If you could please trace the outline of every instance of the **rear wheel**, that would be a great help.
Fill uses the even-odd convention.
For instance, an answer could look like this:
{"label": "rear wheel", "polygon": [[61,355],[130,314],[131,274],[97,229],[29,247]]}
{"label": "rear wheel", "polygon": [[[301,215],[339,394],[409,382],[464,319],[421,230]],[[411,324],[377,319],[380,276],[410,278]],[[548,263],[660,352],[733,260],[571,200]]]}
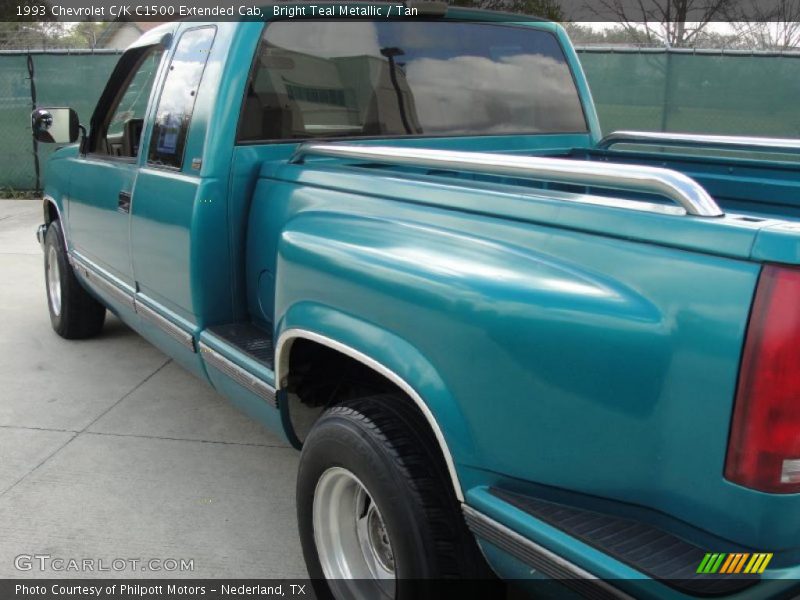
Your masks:
{"label": "rear wheel", "polygon": [[315,487],[312,514],[315,547],[322,571],[328,579],[350,578],[372,580],[376,591],[387,597],[394,597],[396,575],[394,553],[385,523],[375,501],[366,487],[351,471],[342,467],[331,467],[322,473]]}
{"label": "rear wheel", "polygon": [[45,238],[44,259],[46,288],[51,325],[60,336],[69,339],[79,339],[91,337],[98,334],[101,330],[105,321],[106,308],[87,292],[77,279],[67,259],[60,222],[54,221],[49,225]]}
{"label": "rear wheel", "polygon": [[474,539],[466,527],[446,466],[427,422],[405,398],[387,394],[346,401],[329,409],[319,419],[305,440],[298,474],[297,489],[298,522],[305,560],[319,596],[341,600],[355,598],[418,598],[431,588],[421,586],[420,580],[492,577]]}

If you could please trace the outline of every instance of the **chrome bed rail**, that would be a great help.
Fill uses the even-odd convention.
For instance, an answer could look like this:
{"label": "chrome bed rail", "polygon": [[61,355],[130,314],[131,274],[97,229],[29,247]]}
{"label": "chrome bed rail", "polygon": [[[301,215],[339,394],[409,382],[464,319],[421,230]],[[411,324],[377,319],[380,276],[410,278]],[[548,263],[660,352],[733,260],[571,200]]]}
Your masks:
{"label": "chrome bed rail", "polygon": [[800,154],[800,139],[711,135],[684,134],[676,133],[632,131],[615,131],[604,137],[597,145],[597,149],[608,150],[614,145],[623,144],[646,145],[708,149],[709,148],[733,151],[744,151],[786,154]]}
{"label": "chrome bed rail", "polygon": [[686,214],[701,217],[718,217],[724,214],[715,201],[699,183],[676,171],[662,168],[575,160],[487,153],[378,146],[306,143],[299,146],[290,160],[294,164],[302,163],[307,156],[315,156],[363,160],[396,165],[464,171],[532,179],[541,181],[650,194],[671,200],[685,210]]}

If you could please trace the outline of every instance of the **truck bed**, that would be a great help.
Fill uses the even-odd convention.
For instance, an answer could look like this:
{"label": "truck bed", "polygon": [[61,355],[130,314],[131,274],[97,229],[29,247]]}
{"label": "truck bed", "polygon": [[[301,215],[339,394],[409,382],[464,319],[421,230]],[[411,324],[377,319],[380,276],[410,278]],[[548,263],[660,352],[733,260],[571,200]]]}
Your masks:
{"label": "truck bed", "polygon": [[[335,145],[301,147],[292,162],[305,162],[305,154],[312,154],[313,170],[337,173],[324,185],[342,185],[347,189],[373,195],[376,177],[386,177],[383,190],[394,190],[393,199],[421,198],[422,189],[430,191],[433,204],[544,224],[759,262],[800,264],[800,184],[798,162],[722,156],[718,153],[703,155],[623,151],[600,148],[582,148],[481,153],[413,149],[401,146]],[[570,161],[601,162],[620,169],[570,169]],[[462,198],[474,198],[469,204],[457,203],[438,192],[445,183]],[[282,178],[280,165],[264,165],[264,176]],[[314,184],[319,177],[306,172],[305,183]],[[529,158],[562,159],[537,162]]]}
{"label": "truck bed", "polygon": [[726,213],[733,213],[760,219],[784,219],[794,221],[800,220],[800,157],[786,157],[780,161],[767,161],[725,156],[699,155],[611,150],[593,150],[577,149],[570,153],[569,158],[584,160],[663,167],[683,173],[700,183],[712,196]]}
{"label": "truck bed", "polygon": [[[549,156],[570,161],[529,160],[547,152],[517,149],[514,161],[499,147],[493,153],[422,149],[384,141],[373,144],[308,144],[289,160],[263,162],[250,217],[250,272],[269,270],[277,253],[282,291],[276,301],[278,314],[292,294],[313,310],[350,311],[355,297],[365,323],[390,320],[393,333],[441,367],[443,386],[459,398],[472,437],[469,448],[456,455],[457,464],[471,464],[470,448],[492,448],[484,468],[519,481],[535,482],[538,487],[519,492],[543,498],[541,485],[609,500],[596,510],[613,513],[615,501],[645,507],[640,516],[654,526],[664,523],[648,510],[675,515],[707,533],[688,529],[684,537],[702,548],[720,546],[700,538],[710,533],[738,546],[795,549],[796,540],[782,533],[795,508],[794,499],[774,498],[767,509],[762,497],[727,483],[722,476],[741,351],[752,300],[763,262],[799,263],[800,231],[780,230],[795,223],[715,210],[696,215],[672,200],[656,198],[657,187],[635,186],[636,170],[608,169],[623,176],[624,190],[612,179],[572,177],[568,171],[573,161],[602,159],[594,150],[551,150]],[[498,434],[517,441],[525,456],[548,456],[547,461],[520,461],[520,453],[495,445]],[[469,348],[476,370],[448,361],[455,347]],[[250,312],[258,315],[271,291],[251,287]],[[478,506],[481,490],[468,488],[465,495],[479,508],[491,509],[493,498]],[[774,196],[764,193],[749,198],[760,213]],[[347,294],[328,296],[333,281],[349,281]],[[552,497],[551,501],[577,505],[581,499]],[[753,527],[731,526],[746,514]],[[780,189],[780,175],[767,181],[771,190]],[[580,452],[562,441],[580,440]],[[615,152],[621,161],[634,158],[628,153]],[[601,453],[606,459],[599,464],[591,458]],[[719,502],[732,508],[720,515]],[[557,176],[543,180],[548,167]],[[646,449],[631,456],[630,447]]]}

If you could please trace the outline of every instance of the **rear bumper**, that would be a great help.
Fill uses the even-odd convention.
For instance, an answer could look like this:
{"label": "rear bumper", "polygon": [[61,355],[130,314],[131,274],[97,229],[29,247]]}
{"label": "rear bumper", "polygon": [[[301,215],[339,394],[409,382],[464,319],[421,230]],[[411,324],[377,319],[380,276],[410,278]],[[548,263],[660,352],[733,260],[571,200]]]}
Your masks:
{"label": "rear bumper", "polygon": [[[469,491],[463,510],[466,522],[478,540],[491,566],[503,579],[522,580],[554,580],[574,596],[601,600],[639,598],[729,598],[743,599],[796,597],[800,588],[800,566],[776,569],[771,567],[762,575],[699,575],[695,573],[707,551],[662,530],[634,521],[545,503],[555,510],[543,510],[541,501],[532,499],[529,506],[489,488],[478,488]],[[531,592],[540,593],[539,584],[530,583]],[[724,548],[732,553],[740,548]]]}
{"label": "rear bumper", "polygon": [[[522,536],[504,525],[465,505],[463,509],[465,518],[470,529],[476,536],[481,544],[489,543],[497,550],[517,560],[530,569],[529,575],[534,576],[538,574],[548,578],[557,580],[580,596],[602,600],[634,600],[631,596],[609,583],[597,577],[579,566],[535,542]],[[498,573],[508,579],[518,579],[523,578],[522,574],[513,573],[509,577],[508,568],[496,568],[503,558],[492,560],[492,554],[484,547],[487,558]]]}

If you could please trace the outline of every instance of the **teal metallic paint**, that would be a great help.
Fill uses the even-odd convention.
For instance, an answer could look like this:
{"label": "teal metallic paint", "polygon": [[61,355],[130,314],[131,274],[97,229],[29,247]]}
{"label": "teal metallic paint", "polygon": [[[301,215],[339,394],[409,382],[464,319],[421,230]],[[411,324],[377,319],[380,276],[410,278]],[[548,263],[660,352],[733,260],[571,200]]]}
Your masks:
{"label": "teal metallic paint", "polygon": [[602,131],[589,85],[586,76],[576,52],[564,28],[556,23],[545,23],[537,26],[541,28],[547,28],[556,35],[565,55],[578,90],[591,138],[593,147],[602,137]]}
{"label": "teal metallic paint", "polygon": [[[91,260],[99,264],[131,286],[135,281],[129,244],[129,219],[127,214],[119,212],[119,194],[123,192],[133,195],[139,166],[145,153],[141,152],[138,160],[107,156],[87,155],[76,152],[69,157],[71,174],[68,188],[63,191],[68,198],[69,212],[72,217],[69,221],[70,237],[75,247],[80,250]],[[132,47],[159,45],[164,39],[164,35],[174,29],[174,25],[165,25],[143,35]],[[144,116],[146,124],[152,119],[153,100],[156,96],[157,85],[150,92],[147,112]],[[166,62],[163,55],[156,76],[156,81],[163,76]],[[83,123],[88,124],[90,115],[83,115]]]}
{"label": "teal metallic paint", "polygon": [[216,390],[227,398],[239,409],[277,434],[287,443],[291,443],[284,431],[279,411],[267,404],[263,399],[246,389],[212,366],[206,365],[206,369],[210,381]]}
{"label": "teal metallic paint", "polygon": [[[293,337],[296,330],[309,332],[331,339],[353,351],[363,354],[379,364],[412,389],[426,404],[427,409],[433,414],[436,428],[442,429],[445,438],[443,451],[447,462],[457,453],[473,453],[468,425],[464,420],[457,403],[434,367],[420,351],[406,340],[375,324],[342,310],[312,302],[296,302],[284,312],[276,328],[279,353],[277,357],[277,376],[279,383],[287,376],[288,359],[283,342],[287,336]],[[460,449],[453,449],[450,444],[457,444]],[[457,496],[461,496],[461,489],[456,489]],[[275,301],[280,305],[280,299]]]}
{"label": "teal metallic paint", "polygon": [[[254,298],[254,293],[246,293],[247,285],[253,286],[254,280],[246,278],[243,266],[248,259],[245,250],[251,202],[264,202],[253,195],[260,172],[271,176],[272,172],[281,168],[297,147],[296,143],[236,146],[232,159],[229,194],[228,218],[234,297],[239,299],[239,304],[234,303],[234,312],[239,319],[251,315],[257,315],[267,323],[272,323],[272,315],[263,316],[254,306],[248,306],[245,300]],[[588,134],[569,134],[565,135],[538,135],[488,136],[453,138],[395,138],[391,143],[398,146],[449,149],[465,149],[487,152],[567,154],[573,149],[587,147],[593,142]],[[371,193],[376,191],[370,179],[361,181],[364,189]],[[440,184],[434,187],[441,195],[449,196],[448,189]],[[358,142],[365,144],[385,144],[386,140],[364,140]],[[301,174],[307,172],[304,168],[288,167],[291,172]],[[561,206],[556,202],[555,209],[562,210]],[[337,179],[341,183],[350,183]]]}
{"label": "teal metallic paint", "polygon": [[758,261],[767,261],[797,265],[800,264],[800,240],[797,239],[800,232],[800,224],[781,223],[768,226],[761,230],[754,243],[751,257]]}
{"label": "teal metallic paint", "polygon": [[[74,146],[53,154],[47,190],[65,215],[67,236],[87,240],[100,266],[120,263],[118,277],[139,285],[141,301],[239,366],[280,387],[280,377],[207,332],[211,325],[249,318],[279,335],[298,328],[333,339],[383,365],[420,395],[442,431],[468,504],[602,577],[640,576],[629,568],[499,501],[485,491],[490,484],[549,490],[584,503],[602,503],[700,541],[707,534],[770,551],[798,549],[799,495],[765,495],[728,483],[722,476],[741,347],[761,262],[800,263],[800,232],[775,219],[675,217],[555,200],[529,182],[465,174],[443,177],[400,169],[359,169],[335,160],[310,160],[304,165],[287,165],[296,143],[235,146],[238,112],[263,23],[220,23],[200,89],[181,171],[148,168],[141,156],[130,218],[132,269],[125,271],[126,231],[106,234],[112,207],[107,196],[90,208],[61,202],[71,181],[88,187],[97,181],[78,171],[86,166]],[[585,76],[561,26],[527,21],[519,25],[548,29],[560,39],[580,92],[589,130],[588,134],[409,138],[358,141],[367,144],[566,156],[579,160],[604,158],[646,164],[662,161],[699,179],[729,211],[797,219],[798,170],[786,166],[590,150],[601,136]],[[281,414],[144,319],[103,297],[122,318],[265,425],[282,431]],[[490,549],[486,553],[501,575],[529,576],[510,558]],[[176,28],[176,33],[205,24],[187,23],[159,28],[148,41]],[[797,569],[777,562],[774,577],[798,576]],[[480,13],[452,9],[451,17],[490,18]],[[148,116],[141,147],[148,147],[153,115]]]}
{"label": "teal metallic paint", "polygon": [[[265,180],[257,185],[248,253],[250,274],[271,269],[277,251],[275,309],[278,320],[297,303],[313,302],[334,311],[374,323],[415,348],[434,366],[449,394],[446,399],[423,395],[446,433],[450,417],[437,411],[457,398],[469,435],[463,441],[448,435],[457,465],[474,465],[509,476],[677,513],[687,522],[742,543],[792,549],[797,544],[787,524],[798,525],[794,498],[766,498],[744,492],[721,478],[744,329],[759,269],[757,264],[555,228],[499,221],[493,218],[387,201],[368,196]],[[354,346],[371,356],[384,346],[373,334]],[[269,290],[254,288],[250,292],[270,294]],[[413,370],[408,383],[418,386]]]}
{"label": "teal metallic paint", "polygon": [[44,183],[43,196],[45,204],[50,203],[54,204],[57,212],[65,221],[62,225],[62,230],[67,240],[70,241],[69,221],[67,217],[68,205],[65,199],[68,193],[69,182],[72,174],[72,163],[69,159],[78,155],[78,144],[63,147],[52,153],[48,160],[48,177]]}
{"label": "teal metallic paint", "polygon": [[599,207],[577,202],[566,202],[528,184],[509,185],[510,181],[493,178],[491,183],[470,178],[437,177],[409,174],[399,170],[347,168],[336,162],[319,160],[304,166],[269,163],[264,165],[262,174],[268,178],[304,185],[379,196],[405,203],[412,201],[418,204],[496,216],[520,221],[561,227],[625,239],[629,239],[745,259],[749,257],[756,234],[766,224],[727,217],[708,219],[663,215],[617,208]]}
{"label": "teal metallic paint", "polygon": [[[211,322],[226,321],[230,316],[231,298],[224,283],[228,268],[227,254],[206,242],[225,235],[224,229],[227,170],[217,169],[205,163],[205,158],[218,155],[206,147],[206,132],[217,104],[215,92],[219,88],[229,48],[237,23],[190,23],[178,30],[175,37],[179,38],[188,30],[213,26],[217,32],[205,67],[192,114],[192,126],[189,130],[181,170],[148,165],[143,152],[139,155],[140,169],[132,204],[131,226],[131,244],[135,278],[141,289],[168,308],[190,321]],[[152,131],[152,114],[143,133],[141,148],[148,148]],[[162,80],[153,95],[158,98],[164,85]],[[201,162],[200,169],[196,168],[195,159]]]}
{"label": "teal metallic paint", "polygon": [[191,287],[192,242],[199,242],[198,236],[190,236],[195,210],[203,211],[205,207],[199,204],[197,194],[200,178],[171,171],[142,168],[139,174],[133,201],[130,222],[133,264],[136,281],[144,292],[185,318],[193,320],[196,313]]}
{"label": "teal metallic paint", "polygon": [[121,192],[132,193],[137,171],[136,163],[122,160],[104,160],[87,157],[80,159],[80,176],[73,177],[69,186],[70,237],[74,247],[89,258],[99,264],[130,285],[134,282],[129,244],[129,216],[118,211],[118,197]]}
{"label": "teal metallic paint", "polygon": [[[206,373],[204,365],[198,354],[187,348],[150,321],[137,314],[135,322],[129,323],[140,334],[174,360],[188,371],[201,379],[206,379]],[[174,323],[178,324],[188,332],[192,331],[188,323],[155,302],[151,300],[146,304],[151,308]]]}

